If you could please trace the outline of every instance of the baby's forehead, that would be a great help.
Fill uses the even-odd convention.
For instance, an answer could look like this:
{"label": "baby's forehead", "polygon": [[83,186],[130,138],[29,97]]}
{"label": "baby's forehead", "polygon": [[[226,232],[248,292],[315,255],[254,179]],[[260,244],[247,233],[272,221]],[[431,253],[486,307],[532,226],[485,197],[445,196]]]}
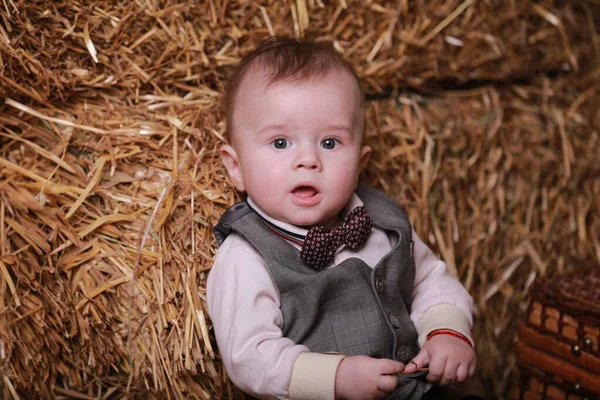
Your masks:
{"label": "baby's forehead", "polygon": [[238,88],[238,96],[243,90],[247,95],[249,91],[254,95],[261,95],[269,89],[279,85],[283,85],[301,88],[313,85],[318,85],[323,81],[332,76],[336,79],[353,81],[361,100],[362,105],[362,92],[360,84],[354,76],[349,72],[340,67],[334,66],[318,72],[314,72],[309,75],[303,74],[301,70],[298,73],[283,77],[276,74],[269,65],[265,65],[258,61],[249,67],[243,77]]}
{"label": "baby's forehead", "polygon": [[238,88],[238,95],[240,91],[252,89],[255,90],[259,89],[266,90],[267,87],[272,84],[273,79],[267,68],[256,63],[254,65],[250,66],[242,78],[242,79]]}
{"label": "baby's forehead", "polygon": [[[229,139],[234,143],[235,133],[239,123],[244,123],[239,119],[248,117],[248,107],[253,110],[256,105],[264,103],[268,92],[276,96],[288,96],[295,90],[302,91],[308,88],[322,87],[323,81],[342,81],[341,84],[334,85],[335,89],[347,93],[348,87],[355,86],[353,113],[358,125],[362,126],[361,133],[364,129],[365,118],[364,111],[364,99],[360,84],[352,73],[342,68],[329,68],[321,73],[308,76],[299,76],[281,77],[274,74],[268,66],[252,65],[247,69],[238,86],[231,104],[229,124]],[[332,85],[325,85],[331,89]],[[253,115],[254,111],[249,112]]]}

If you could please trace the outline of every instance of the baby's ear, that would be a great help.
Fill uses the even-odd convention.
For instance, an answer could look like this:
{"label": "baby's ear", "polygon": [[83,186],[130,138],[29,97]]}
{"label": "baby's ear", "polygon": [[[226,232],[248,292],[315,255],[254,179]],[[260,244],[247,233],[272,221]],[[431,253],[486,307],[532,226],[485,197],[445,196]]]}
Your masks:
{"label": "baby's ear", "polygon": [[368,146],[363,146],[361,149],[361,153],[359,163],[359,172],[363,170],[367,163],[370,157],[372,151],[370,147]]}
{"label": "baby's ear", "polygon": [[245,191],[238,154],[232,146],[228,145],[221,146],[220,154],[229,176],[232,182],[238,191]]}

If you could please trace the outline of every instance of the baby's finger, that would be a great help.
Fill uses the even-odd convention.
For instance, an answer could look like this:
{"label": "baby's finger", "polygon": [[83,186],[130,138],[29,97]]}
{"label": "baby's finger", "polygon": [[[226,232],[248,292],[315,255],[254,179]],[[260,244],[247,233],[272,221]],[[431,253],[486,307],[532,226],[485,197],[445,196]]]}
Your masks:
{"label": "baby's finger", "polygon": [[377,389],[382,392],[387,393],[392,392],[396,387],[398,382],[398,378],[396,376],[390,375],[382,375],[378,377],[377,386],[378,384]]}
{"label": "baby's finger", "polygon": [[418,368],[422,368],[427,366],[430,362],[430,358],[426,350],[421,350],[413,359],[413,360],[408,363],[404,371],[406,373],[412,373],[416,372]]}
{"label": "baby's finger", "polygon": [[444,357],[436,357],[429,362],[429,372],[427,378],[430,382],[434,383],[438,383],[442,378],[444,374],[447,359]]}
{"label": "baby's finger", "polygon": [[469,370],[469,377],[470,377],[474,376],[476,368],[476,362],[474,362],[470,365]]}
{"label": "baby's finger", "polygon": [[443,377],[442,378],[439,382],[439,384],[443,386],[448,385],[456,381],[456,375],[458,367],[458,363],[451,360],[447,360],[445,365]]}
{"label": "baby's finger", "polygon": [[383,375],[390,375],[400,373],[405,370],[405,365],[397,361],[389,359],[379,359],[378,362],[378,368],[379,368],[378,372]]}
{"label": "baby's finger", "polygon": [[457,382],[461,382],[465,381],[468,377],[469,369],[467,365],[461,364],[458,368],[456,375],[456,380]]}

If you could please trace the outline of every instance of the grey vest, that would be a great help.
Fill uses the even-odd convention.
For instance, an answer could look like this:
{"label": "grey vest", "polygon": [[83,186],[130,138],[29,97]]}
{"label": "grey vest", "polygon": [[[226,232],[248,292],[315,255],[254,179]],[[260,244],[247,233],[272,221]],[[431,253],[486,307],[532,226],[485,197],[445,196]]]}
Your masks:
{"label": "grey vest", "polygon": [[[331,268],[317,271],[303,264],[295,247],[268,228],[267,223],[244,202],[238,203],[227,210],[213,231],[220,245],[231,232],[236,232],[252,245],[263,257],[279,293],[283,318],[283,334],[296,343],[305,345],[313,352],[339,352],[349,355],[367,355],[372,357],[393,359],[407,364],[418,352],[418,335],[410,316],[411,301],[415,275],[411,226],[405,214],[393,200],[371,187],[359,185],[357,192],[376,227],[397,235],[397,245],[372,269],[359,258],[350,258]],[[430,386],[422,379],[414,379],[414,376],[400,375],[398,388],[388,399],[420,399],[423,393]]]}

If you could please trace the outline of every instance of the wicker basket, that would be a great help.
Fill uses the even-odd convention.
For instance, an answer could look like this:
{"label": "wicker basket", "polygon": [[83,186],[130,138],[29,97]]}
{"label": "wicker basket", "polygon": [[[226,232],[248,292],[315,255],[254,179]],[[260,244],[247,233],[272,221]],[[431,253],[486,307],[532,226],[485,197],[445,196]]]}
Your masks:
{"label": "wicker basket", "polygon": [[513,392],[513,399],[598,399],[600,392],[600,269],[596,268],[553,278],[539,278],[532,287],[531,299],[526,320],[520,327],[518,340],[515,348],[522,379]]}

